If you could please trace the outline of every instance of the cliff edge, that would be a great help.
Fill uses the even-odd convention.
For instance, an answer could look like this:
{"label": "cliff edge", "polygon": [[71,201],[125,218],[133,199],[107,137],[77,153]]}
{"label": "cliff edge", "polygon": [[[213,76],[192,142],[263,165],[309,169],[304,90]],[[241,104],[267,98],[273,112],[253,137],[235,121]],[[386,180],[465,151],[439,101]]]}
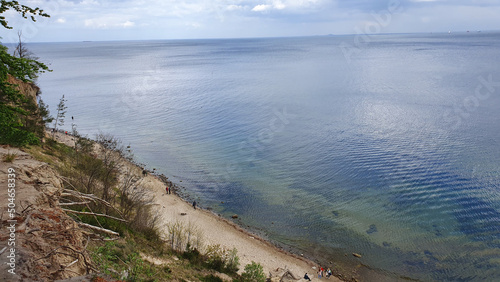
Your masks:
{"label": "cliff edge", "polygon": [[50,281],[88,274],[90,270],[90,258],[86,250],[88,237],[84,231],[80,229],[74,220],[64,213],[58,205],[59,198],[62,192],[63,186],[57,172],[47,164],[36,160],[28,154],[16,148],[0,147],[0,157],[10,154],[17,154],[16,159],[12,163],[0,162],[0,185],[2,193],[0,197],[0,254],[0,281]]}

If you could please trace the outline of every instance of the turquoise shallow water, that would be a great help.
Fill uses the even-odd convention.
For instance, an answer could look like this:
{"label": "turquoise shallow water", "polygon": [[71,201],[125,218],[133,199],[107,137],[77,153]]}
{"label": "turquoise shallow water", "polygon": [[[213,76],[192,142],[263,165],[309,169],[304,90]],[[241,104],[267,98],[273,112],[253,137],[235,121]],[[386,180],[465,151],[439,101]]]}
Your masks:
{"label": "turquoise shallow water", "polygon": [[[91,135],[100,130],[112,133],[131,145],[138,160],[182,183],[188,194],[203,206],[225,215],[238,214],[243,224],[299,252],[339,264],[354,265],[356,259],[343,256],[355,252],[363,255],[361,262],[372,270],[392,278],[405,277],[423,280],[466,280],[489,281],[500,279],[500,192],[499,188],[500,86],[499,49],[500,33],[475,33],[471,34],[395,35],[372,36],[369,44],[357,45],[353,36],[296,38],[59,43],[29,44],[30,48],[55,70],[39,78],[44,100],[54,109],[62,93],[68,98],[68,116],[73,116],[80,132]],[[339,46],[353,46],[348,60]]]}

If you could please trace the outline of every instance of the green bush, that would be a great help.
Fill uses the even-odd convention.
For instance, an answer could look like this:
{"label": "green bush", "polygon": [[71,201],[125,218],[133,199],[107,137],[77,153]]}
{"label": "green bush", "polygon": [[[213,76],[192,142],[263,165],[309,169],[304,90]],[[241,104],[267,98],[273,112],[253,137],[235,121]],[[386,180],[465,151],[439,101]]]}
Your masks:
{"label": "green bush", "polygon": [[202,230],[195,226],[190,223],[186,224],[182,222],[177,220],[178,221],[172,222],[167,225],[168,237],[172,249],[178,252],[188,251],[192,248],[199,249],[203,249],[203,234]]}
{"label": "green bush", "polygon": [[206,264],[208,267],[217,271],[226,273],[233,274],[237,272],[239,268],[239,259],[237,256],[237,249],[233,248],[232,250],[228,250],[223,248],[218,244],[216,245],[212,245],[208,246],[205,254],[206,258]]}
{"label": "green bush", "polygon": [[0,113],[0,130],[0,144],[5,144],[19,147],[23,147],[29,145],[38,145],[40,142],[39,138],[33,133],[27,131],[23,128],[21,124],[16,123],[13,121],[9,123],[6,122],[7,118],[5,114],[1,112]]}
{"label": "green bush", "polygon": [[251,264],[247,264],[245,267],[245,271],[244,272],[241,276],[242,276],[242,281],[245,282],[262,282],[266,281],[266,278],[264,273],[263,268],[259,263],[254,263],[256,262],[252,261]]}
{"label": "green bush", "polygon": [[203,257],[199,251],[195,248],[192,248],[188,246],[188,250],[182,254],[182,258],[189,260],[191,264],[196,265],[200,265],[203,261]]}
{"label": "green bush", "polygon": [[237,250],[238,249],[234,248],[231,250],[227,251],[226,258],[225,267],[225,271],[228,273],[236,273],[239,269],[239,258],[237,255]]}

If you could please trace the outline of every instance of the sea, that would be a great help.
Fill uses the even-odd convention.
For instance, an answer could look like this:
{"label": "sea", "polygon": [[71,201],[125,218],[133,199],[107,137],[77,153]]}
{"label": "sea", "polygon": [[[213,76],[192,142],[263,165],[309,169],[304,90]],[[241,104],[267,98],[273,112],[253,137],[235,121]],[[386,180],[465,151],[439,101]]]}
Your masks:
{"label": "sea", "polygon": [[112,134],[131,146],[137,162],[180,185],[185,196],[226,219],[237,213],[235,222],[292,252],[312,259],[347,277],[354,271],[365,281],[415,280],[426,281],[500,281],[500,32],[457,32],[451,33],[358,35],[272,38],[40,43],[30,43],[26,46],[53,70],[38,77],[42,98],[54,116],[61,96],[66,98],[67,112],[63,129],[71,131],[73,127],[81,134],[93,138],[99,132]]}

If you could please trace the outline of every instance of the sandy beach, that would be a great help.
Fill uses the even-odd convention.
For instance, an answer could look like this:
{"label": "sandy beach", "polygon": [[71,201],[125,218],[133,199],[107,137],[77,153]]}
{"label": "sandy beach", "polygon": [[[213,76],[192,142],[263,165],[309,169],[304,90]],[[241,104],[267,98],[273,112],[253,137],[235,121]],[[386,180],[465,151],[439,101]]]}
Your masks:
{"label": "sandy beach", "polygon": [[[287,269],[297,277],[303,277],[306,272],[313,281],[325,280],[327,278],[317,279],[317,265],[313,262],[301,257],[296,256],[279,249],[268,242],[250,233],[233,223],[216,215],[209,211],[197,208],[195,210],[190,203],[188,203],[175,194],[166,194],[166,184],[160,180],[160,178],[154,175],[148,174],[148,176],[144,177],[141,184],[148,189],[154,198],[155,205],[158,209],[161,216],[161,221],[160,225],[166,234],[168,224],[178,221],[186,225],[190,224],[202,230],[204,245],[218,244],[227,249],[237,248],[240,261],[240,274],[245,266],[253,261],[260,263],[263,267],[267,276],[271,271],[281,268]],[[74,146],[73,136],[61,134],[56,134],[56,140],[70,146]],[[124,169],[128,169],[137,175],[142,174],[142,169],[136,165],[124,160]],[[333,276],[326,280],[333,281],[342,281]]]}

